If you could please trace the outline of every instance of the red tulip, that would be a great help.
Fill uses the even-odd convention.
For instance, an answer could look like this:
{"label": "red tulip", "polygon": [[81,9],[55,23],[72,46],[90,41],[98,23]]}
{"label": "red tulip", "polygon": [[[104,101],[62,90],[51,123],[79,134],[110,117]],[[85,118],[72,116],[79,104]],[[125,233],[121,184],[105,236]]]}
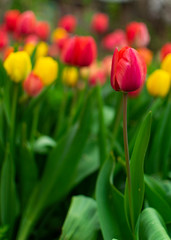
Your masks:
{"label": "red tulip", "polygon": [[106,32],[106,31],[108,28],[109,23],[109,19],[107,15],[103,13],[96,13],[98,14],[94,14],[91,24],[92,30],[97,33],[101,34],[105,32]]}
{"label": "red tulip", "polygon": [[160,52],[160,58],[162,62],[163,60],[166,56],[167,54],[171,53],[171,43],[166,43],[162,48]]}
{"label": "red tulip", "polygon": [[8,10],[10,11],[6,11],[4,18],[5,23],[7,30],[12,31],[14,31],[16,27],[17,21],[19,17],[20,13],[18,10]]}
{"label": "red tulip", "polygon": [[36,19],[35,14],[31,11],[26,11],[21,14],[20,15],[17,22],[16,30],[19,35],[28,35],[34,33],[36,24]]}
{"label": "red tulip", "polygon": [[98,84],[103,85],[105,84],[106,80],[106,75],[103,69],[98,69],[98,70],[91,74],[90,73],[89,80],[89,84],[92,86],[94,86]]}
{"label": "red tulip", "polygon": [[96,44],[94,40],[91,36],[77,36],[69,39],[65,45],[62,52],[62,58],[63,62],[64,62],[71,65],[80,66],[88,66],[95,60],[97,53]]}
{"label": "red tulip", "polygon": [[32,72],[26,79],[23,83],[23,87],[26,92],[29,96],[37,96],[41,91],[43,87],[43,84],[40,78],[41,77],[39,77]]}
{"label": "red tulip", "polygon": [[131,22],[131,23],[127,25],[126,30],[127,38],[130,45],[135,45],[135,47],[143,47],[147,46],[150,40],[150,36],[146,25],[144,23],[140,22]]}
{"label": "red tulip", "polygon": [[77,22],[76,18],[72,15],[66,15],[64,16],[60,19],[58,23],[58,27],[64,28],[66,31],[70,32],[74,32],[75,28],[76,28]]}
{"label": "red tulip", "polygon": [[37,22],[35,30],[35,32],[40,39],[44,41],[46,41],[48,39],[50,32],[50,27],[48,22],[44,21],[41,21]]}
{"label": "red tulip", "polygon": [[8,41],[8,36],[6,32],[7,31],[0,30],[0,50],[8,45],[9,39]]}
{"label": "red tulip", "polygon": [[108,50],[113,51],[116,47],[120,49],[121,48],[127,46],[128,46],[128,42],[127,41],[125,32],[122,30],[119,29],[107,35],[103,38],[102,43],[103,48],[107,49]]}
{"label": "red tulip", "polygon": [[146,65],[144,61],[137,51],[134,49],[129,47],[125,47],[118,51],[117,47],[114,52],[112,61],[111,78],[111,84],[113,89],[117,91],[130,92],[134,91],[142,87],[143,83],[144,85],[147,70]]}
{"label": "red tulip", "polygon": [[141,48],[137,49],[138,53],[142,56],[144,60],[148,67],[151,63],[153,58],[153,54],[152,51],[147,48]]}

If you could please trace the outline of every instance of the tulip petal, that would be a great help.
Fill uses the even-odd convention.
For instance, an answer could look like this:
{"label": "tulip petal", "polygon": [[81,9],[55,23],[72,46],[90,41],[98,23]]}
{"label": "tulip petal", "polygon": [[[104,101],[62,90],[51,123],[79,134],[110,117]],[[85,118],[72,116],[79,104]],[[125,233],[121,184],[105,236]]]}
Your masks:
{"label": "tulip petal", "polygon": [[117,82],[116,79],[116,75],[118,60],[118,50],[116,47],[115,49],[112,60],[111,75],[111,84],[112,88],[116,90],[116,91],[120,91],[120,87],[119,87]]}

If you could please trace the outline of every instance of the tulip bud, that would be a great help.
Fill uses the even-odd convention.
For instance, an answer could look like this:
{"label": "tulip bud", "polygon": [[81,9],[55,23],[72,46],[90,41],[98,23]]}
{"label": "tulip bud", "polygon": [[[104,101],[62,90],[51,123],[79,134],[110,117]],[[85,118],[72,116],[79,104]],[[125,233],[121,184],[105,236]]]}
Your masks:
{"label": "tulip bud", "polygon": [[116,47],[120,49],[121,48],[126,47],[124,46],[128,46],[128,44],[125,33],[123,30],[118,29],[111,33],[105,36],[102,40],[102,45],[104,49],[111,51],[113,51]]}
{"label": "tulip bud", "polygon": [[168,93],[170,89],[171,82],[170,75],[169,73],[163,70],[159,69],[159,70],[154,71],[149,77],[147,80],[146,84],[148,92],[153,96],[157,97],[157,96],[161,97],[165,97]]}
{"label": "tulip bud", "polygon": [[171,53],[171,43],[166,43],[162,48],[160,52],[160,58],[162,62],[166,56],[170,53]]}
{"label": "tulip bud", "polygon": [[7,46],[9,41],[8,38],[8,36],[6,32],[2,30],[0,30],[0,50]]}
{"label": "tulip bud", "polygon": [[74,32],[75,28],[76,28],[77,22],[76,18],[72,15],[66,15],[64,16],[60,19],[58,23],[58,27],[65,29],[67,32]]}
{"label": "tulip bud", "polygon": [[166,71],[171,75],[171,53],[169,53],[169,55],[168,53],[164,59],[161,64],[161,68]]}
{"label": "tulip bud", "polygon": [[109,19],[107,15],[108,14],[100,13],[96,13],[98,14],[94,14],[91,24],[92,30],[97,33],[100,34],[101,34],[107,31],[109,23]]}
{"label": "tulip bud", "polygon": [[43,84],[40,78],[41,77],[39,77],[32,72],[32,74],[31,72],[23,83],[23,87],[26,92],[28,95],[33,97],[38,95],[41,91],[43,88]]}
{"label": "tulip bud", "polygon": [[24,51],[26,51],[29,55],[30,56],[31,56],[36,46],[35,43],[31,42],[29,42],[25,44],[24,47]]}
{"label": "tulip bud", "polygon": [[18,52],[12,52],[6,59],[4,63],[4,66],[7,72],[11,79],[12,80],[17,83],[18,82],[22,81],[27,77],[30,72],[32,67],[31,65],[31,61],[29,56],[25,51],[22,51]]}
{"label": "tulip bud", "polygon": [[126,30],[127,38],[130,45],[137,47],[143,47],[147,46],[150,40],[150,36],[146,25],[144,23],[140,22],[132,22],[127,25]]}
{"label": "tulip bud", "polygon": [[41,78],[44,85],[49,85],[57,78],[58,70],[58,64],[55,60],[50,57],[40,57],[36,62],[35,66],[33,70],[34,74],[35,74]]}
{"label": "tulip bud", "polygon": [[152,61],[153,55],[152,51],[146,48],[140,48],[136,50],[138,51],[138,52],[142,57],[147,65],[148,67],[150,65]]}
{"label": "tulip bud", "polygon": [[35,30],[36,23],[36,19],[35,14],[31,11],[26,11],[21,14],[20,15],[17,22],[16,30],[19,35],[25,35],[32,34]]}
{"label": "tulip bud", "polygon": [[46,41],[48,39],[50,32],[50,27],[48,22],[44,21],[41,21],[37,22],[36,26],[35,31],[37,35],[41,40]]}
{"label": "tulip bud", "polygon": [[147,70],[146,65],[144,61],[139,54],[135,49],[129,47],[125,47],[118,51],[117,47],[114,52],[112,61],[111,78],[111,84],[113,89],[117,91],[130,92],[134,91],[140,88],[141,88],[145,81],[146,73]]}
{"label": "tulip bud", "polygon": [[85,66],[89,66],[95,59],[97,54],[96,45],[96,44],[93,38],[89,36],[85,37],[77,37],[77,36],[68,40],[64,47],[62,54],[62,61],[68,64],[78,66],[80,67]]}
{"label": "tulip bud", "polygon": [[8,12],[7,10],[4,17],[5,23],[7,30],[12,31],[14,31],[16,28],[17,21],[20,14],[21,13],[17,10],[9,10]]}
{"label": "tulip bud", "polygon": [[73,87],[77,84],[78,78],[78,70],[74,67],[65,67],[63,71],[62,76],[63,83],[64,83],[69,86],[72,87]]}
{"label": "tulip bud", "polygon": [[48,52],[48,44],[45,42],[40,42],[37,47],[35,58],[36,56],[36,60],[37,59],[41,57],[43,57],[47,56]]}

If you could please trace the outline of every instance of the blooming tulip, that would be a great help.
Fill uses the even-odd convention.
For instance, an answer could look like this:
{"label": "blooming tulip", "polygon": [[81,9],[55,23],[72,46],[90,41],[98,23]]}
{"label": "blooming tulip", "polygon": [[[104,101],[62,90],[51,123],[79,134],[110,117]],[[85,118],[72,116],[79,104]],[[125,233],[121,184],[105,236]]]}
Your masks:
{"label": "blooming tulip", "polygon": [[129,44],[134,45],[137,47],[143,47],[147,46],[150,40],[150,36],[146,25],[144,23],[140,22],[132,22],[127,25],[126,30],[127,37]]}
{"label": "blooming tulip", "polygon": [[160,58],[162,62],[164,59],[167,55],[167,54],[171,53],[171,43],[166,43],[162,48],[160,52]]}
{"label": "blooming tulip", "polygon": [[17,21],[20,14],[21,13],[17,10],[9,10],[8,12],[7,10],[4,17],[5,23],[7,30],[12,31],[14,31],[16,27]]}
{"label": "blooming tulip", "polygon": [[147,65],[148,67],[150,65],[152,61],[153,55],[152,51],[146,48],[140,48],[136,50],[138,51],[138,52],[142,57]]}
{"label": "blooming tulip", "polygon": [[41,21],[37,22],[35,29],[35,32],[40,39],[44,41],[46,41],[48,39],[50,31],[50,27],[48,22],[44,21]]}
{"label": "blooming tulip", "polygon": [[92,30],[97,33],[101,34],[105,32],[106,32],[107,28],[108,30],[109,19],[107,15],[103,13],[96,13],[98,14],[94,14],[91,24]]}
{"label": "blooming tulip", "polygon": [[113,51],[116,47],[120,49],[121,48],[127,46],[128,46],[128,44],[125,33],[123,30],[118,29],[111,33],[105,36],[102,40],[102,45],[104,49],[111,51]]}
{"label": "blooming tulip", "polygon": [[170,89],[171,81],[170,74],[167,72],[161,69],[154,71],[149,77],[146,84],[148,92],[153,96],[165,97],[168,93]]}
{"label": "blooming tulip", "polygon": [[35,74],[40,77],[44,85],[49,85],[57,78],[58,70],[58,64],[53,58],[49,57],[41,57],[36,61],[35,66],[33,70],[34,74]]}
{"label": "blooming tulip", "polygon": [[161,67],[161,68],[169,73],[170,73],[171,76],[171,53],[169,53],[169,55],[168,53],[162,62]]}
{"label": "blooming tulip", "polygon": [[62,79],[65,84],[69,86],[74,87],[76,84],[78,80],[78,72],[77,68],[73,67],[65,67],[62,73]]}
{"label": "blooming tulip", "polygon": [[26,11],[21,14],[20,15],[17,22],[16,30],[19,35],[26,35],[31,34],[35,31],[36,23],[36,19],[35,14],[31,11]]}
{"label": "blooming tulip", "polygon": [[114,52],[112,61],[111,78],[111,84],[113,89],[117,91],[130,92],[134,91],[140,88],[143,84],[145,80],[146,74],[147,68],[146,70],[146,65],[144,61],[139,54],[135,49],[129,47],[125,47],[118,51],[117,47]]}
{"label": "blooming tulip", "polygon": [[72,15],[66,15],[64,16],[60,19],[58,23],[58,27],[64,28],[67,32],[74,32],[75,28],[77,24],[77,22],[76,18]]}
{"label": "blooming tulip", "polygon": [[26,92],[29,96],[37,96],[41,91],[43,87],[43,84],[41,79],[39,78],[41,77],[39,77],[32,72],[32,74],[31,72],[23,83],[23,87]]}
{"label": "blooming tulip", "polygon": [[89,36],[84,36],[86,37],[81,36],[81,37],[76,36],[68,40],[64,47],[62,54],[62,61],[68,64],[82,67],[83,66],[88,66],[95,60],[97,52],[96,48],[96,44],[93,38]]}
{"label": "blooming tulip", "polygon": [[21,51],[17,52],[12,52],[6,59],[4,63],[4,66],[7,72],[11,79],[12,80],[17,83],[18,82],[22,81],[27,77],[30,72],[32,67],[31,65],[31,61],[29,55],[24,51]]}
{"label": "blooming tulip", "polygon": [[8,37],[8,36],[6,32],[2,30],[0,30],[0,50],[8,45],[8,40],[9,42]]}

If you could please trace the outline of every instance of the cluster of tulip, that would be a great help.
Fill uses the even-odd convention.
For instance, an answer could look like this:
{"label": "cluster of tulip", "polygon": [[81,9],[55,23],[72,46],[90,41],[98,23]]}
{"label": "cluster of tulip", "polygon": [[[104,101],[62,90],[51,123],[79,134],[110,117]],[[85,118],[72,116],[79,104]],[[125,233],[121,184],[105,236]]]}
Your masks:
{"label": "cluster of tulip", "polygon": [[[171,82],[171,43],[165,44],[156,56],[147,47],[150,41],[150,35],[146,25],[142,22],[131,22],[126,26],[126,30],[118,29],[109,33],[110,23],[108,15],[103,13],[97,13],[93,15],[90,25],[91,34],[87,36],[80,36],[76,34],[77,20],[74,15],[66,15],[59,19],[56,28],[52,30],[48,21],[38,21],[33,11],[26,11],[21,13],[17,10],[10,10],[5,13],[4,20],[0,27],[0,88],[0,165],[1,174],[0,185],[0,238],[21,240],[32,239],[68,239],[89,239],[152,240],[170,239],[168,231],[170,227],[171,218],[170,195],[170,171],[169,167],[171,138],[170,132],[171,102],[170,94]],[[72,199],[69,211],[66,203],[70,202],[73,188],[81,195]],[[98,53],[101,49],[105,54],[102,59],[98,59]],[[153,123],[151,127],[151,114],[149,110],[153,112]],[[121,134],[122,129],[124,137],[124,148]],[[52,221],[55,214],[55,225],[54,229]],[[56,231],[56,221],[60,223]],[[41,224],[35,229],[36,222]],[[131,161],[128,156],[132,152]],[[123,122],[121,119],[122,113],[123,106]],[[129,134],[130,144],[128,146],[128,138]],[[127,117],[127,103],[129,113]],[[59,216],[56,220],[56,211]],[[126,180],[122,179],[126,174]],[[91,185],[91,189],[86,189]]]}

